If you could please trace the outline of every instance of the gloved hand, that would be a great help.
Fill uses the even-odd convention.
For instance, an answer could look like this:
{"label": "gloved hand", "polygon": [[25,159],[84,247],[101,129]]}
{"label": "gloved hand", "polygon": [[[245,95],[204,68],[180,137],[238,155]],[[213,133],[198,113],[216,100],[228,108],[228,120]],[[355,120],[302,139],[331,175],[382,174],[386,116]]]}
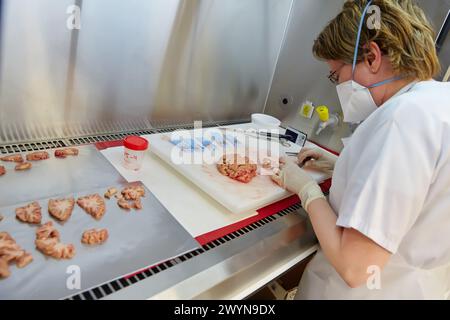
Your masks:
{"label": "gloved hand", "polygon": [[325,197],[316,181],[304,170],[298,166],[297,160],[292,158],[287,158],[281,168],[272,178],[277,184],[291,192],[296,193],[300,198],[304,208],[306,211],[310,203],[314,200],[321,198],[325,199]]}
{"label": "gloved hand", "polygon": [[329,177],[331,177],[333,173],[334,167],[336,162],[336,158],[323,151],[319,149],[315,149],[303,148],[298,155],[298,162],[302,167],[303,169],[308,170],[315,170],[324,173]]}

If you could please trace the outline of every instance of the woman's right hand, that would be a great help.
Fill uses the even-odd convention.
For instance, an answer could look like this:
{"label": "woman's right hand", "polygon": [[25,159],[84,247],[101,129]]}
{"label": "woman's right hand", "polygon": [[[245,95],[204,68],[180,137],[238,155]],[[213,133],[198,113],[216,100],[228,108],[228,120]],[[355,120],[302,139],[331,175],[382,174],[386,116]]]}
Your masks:
{"label": "woman's right hand", "polygon": [[336,162],[336,158],[319,149],[315,149],[303,148],[298,155],[298,162],[303,169],[309,170],[313,170],[318,171],[324,173],[328,176],[331,177],[333,173],[334,167]]}

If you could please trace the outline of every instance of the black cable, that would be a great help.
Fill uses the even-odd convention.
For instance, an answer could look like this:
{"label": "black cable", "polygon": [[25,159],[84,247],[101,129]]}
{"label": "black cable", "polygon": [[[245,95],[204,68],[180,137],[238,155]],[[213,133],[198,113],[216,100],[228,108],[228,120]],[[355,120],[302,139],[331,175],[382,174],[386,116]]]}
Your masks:
{"label": "black cable", "polygon": [[438,54],[442,48],[450,30],[450,10],[449,10],[446,17],[442,27],[436,40],[436,47]]}

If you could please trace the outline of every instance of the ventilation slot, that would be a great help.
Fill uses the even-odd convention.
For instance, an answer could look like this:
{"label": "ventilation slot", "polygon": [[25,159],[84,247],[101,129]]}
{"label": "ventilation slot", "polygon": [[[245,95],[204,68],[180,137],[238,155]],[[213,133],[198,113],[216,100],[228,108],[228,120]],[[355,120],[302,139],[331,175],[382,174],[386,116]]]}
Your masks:
{"label": "ventilation slot", "polygon": [[146,135],[155,133],[155,131],[151,130],[141,130],[143,131],[126,132],[124,133],[110,134],[94,136],[91,136],[75,138],[68,139],[69,143],[72,145],[78,145],[89,144],[98,142],[111,141],[121,140],[130,135]]}
{"label": "ventilation slot", "polygon": [[52,149],[62,147],[66,147],[67,143],[62,140],[53,140],[49,141],[46,141],[30,143],[17,144],[13,144],[2,146],[0,146],[0,153],[3,154],[17,153],[19,152],[36,151],[46,149]]}

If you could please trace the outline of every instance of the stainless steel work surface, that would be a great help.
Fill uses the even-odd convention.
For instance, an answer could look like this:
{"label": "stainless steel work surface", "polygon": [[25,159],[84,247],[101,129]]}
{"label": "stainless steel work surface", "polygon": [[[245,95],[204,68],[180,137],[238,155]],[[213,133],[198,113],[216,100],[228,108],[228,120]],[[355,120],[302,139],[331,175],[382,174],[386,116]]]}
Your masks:
{"label": "stainless steel work surface", "polygon": [[106,299],[242,299],[250,295],[316,251],[317,247],[317,242],[310,223],[304,211],[302,209],[288,214],[278,214],[271,218],[271,221],[251,231],[247,230],[244,234],[233,239],[224,240],[222,244],[211,244],[203,247],[203,252],[185,261],[181,261],[174,266],[142,280],[135,281],[131,284],[103,298]]}
{"label": "stainless steel work surface", "polygon": [[[12,205],[23,202],[45,198],[60,194],[66,194],[120,183],[125,181],[115,169],[93,145],[79,147],[79,156],[70,156],[64,159],[54,157],[54,150],[47,150],[50,154],[50,159],[32,162],[33,167],[29,170],[20,172],[14,171],[15,163],[11,163],[0,161],[0,165],[5,166],[7,173],[0,177],[0,207]],[[24,158],[27,153],[23,153]]]}
{"label": "stainless steel work surface", "polygon": [[[61,234],[61,242],[66,244],[73,243],[76,248],[76,255],[70,260],[57,260],[46,257],[35,249],[34,245],[36,226],[19,222],[15,217],[14,209],[19,205],[5,207],[0,209],[5,218],[0,224],[0,231],[8,231],[19,245],[33,255],[34,261],[23,269],[19,269],[11,264],[11,276],[0,281],[0,299],[54,299],[66,297],[123,276],[170,259],[199,247],[199,245],[159,202],[146,188],[146,194],[142,201],[143,210],[126,211],[118,207],[117,199],[105,200],[107,210],[101,221],[96,221],[81,208],[76,206],[69,220],[64,223],[57,222],[47,214],[48,199],[43,199],[39,201],[42,208],[42,223],[52,221]],[[96,246],[88,246],[80,243],[82,232],[92,228],[107,228],[109,232],[109,238],[104,244]],[[76,198],[80,196],[96,193],[103,195],[108,186],[71,194]],[[80,288],[73,288],[74,280],[78,273],[80,277]],[[122,189],[125,184],[115,185],[118,190]]]}

